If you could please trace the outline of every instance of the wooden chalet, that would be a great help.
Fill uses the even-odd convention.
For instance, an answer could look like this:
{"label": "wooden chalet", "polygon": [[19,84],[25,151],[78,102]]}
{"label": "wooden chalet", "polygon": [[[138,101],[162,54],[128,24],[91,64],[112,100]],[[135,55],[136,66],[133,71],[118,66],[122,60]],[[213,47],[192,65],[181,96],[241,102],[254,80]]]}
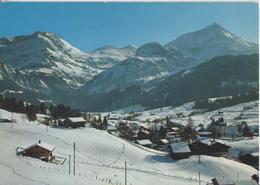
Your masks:
{"label": "wooden chalet", "polygon": [[224,144],[219,142],[213,141],[210,145],[210,150],[209,155],[214,156],[226,156],[228,155],[228,151],[230,147],[231,146],[228,146]]}
{"label": "wooden chalet", "polygon": [[209,153],[210,151],[210,147],[209,145],[204,143],[200,141],[196,141],[194,142],[190,144],[189,143],[189,147],[191,151],[192,155],[205,155]]}
{"label": "wooden chalet", "polygon": [[239,161],[241,161],[241,162],[249,165],[255,167],[253,168],[259,169],[259,153],[257,152],[253,153],[249,153],[243,154],[238,156]]}
{"label": "wooden chalet", "polygon": [[188,158],[190,157],[191,153],[191,151],[188,145],[188,143],[184,142],[180,142],[178,143],[173,143],[169,146],[171,157],[175,160],[183,159]]}
{"label": "wooden chalet", "polygon": [[80,117],[70,117],[64,120],[64,126],[67,127],[76,128],[81,127],[85,127],[86,121],[84,118]]}
{"label": "wooden chalet", "polygon": [[208,155],[217,157],[220,156],[227,156],[228,152],[228,151],[230,147],[222,143],[215,141],[207,139],[204,140],[196,141],[192,143],[189,145],[192,155]]}
{"label": "wooden chalet", "polygon": [[50,161],[54,158],[52,153],[55,148],[55,147],[45,143],[41,142],[41,140],[39,140],[39,142],[28,147],[19,152],[17,152],[18,155],[22,155],[31,157],[36,158],[38,158],[44,161]]}

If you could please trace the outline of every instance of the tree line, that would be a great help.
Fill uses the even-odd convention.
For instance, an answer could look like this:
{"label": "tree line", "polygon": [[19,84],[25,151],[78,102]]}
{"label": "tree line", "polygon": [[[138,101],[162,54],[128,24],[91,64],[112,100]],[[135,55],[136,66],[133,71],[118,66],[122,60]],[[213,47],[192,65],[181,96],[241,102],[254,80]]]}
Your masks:
{"label": "tree line", "polygon": [[202,109],[206,109],[210,111],[218,109],[224,107],[235,105],[241,103],[247,102],[255,100],[259,100],[257,99],[259,98],[258,91],[252,91],[245,93],[230,97],[228,96],[224,98],[218,99],[217,98],[214,102],[210,102],[209,103],[208,98],[204,99],[200,99],[195,101],[195,104],[193,108]]}
{"label": "tree line", "polygon": [[29,121],[35,121],[37,118],[37,113],[40,114],[46,114],[50,115],[53,119],[57,119],[60,117],[64,118],[80,116],[81,114],[79,110],[76,110],[72,109],[68,106],[62,105],[63,104],[53,105],[55,104],[48,105],[42,102],[38,105],[31,104],[22,100],[18,100],[18,101],[13,97],[4,97],[0,94],[0,108],[4,109],[10,112],[22,113],[27,115]]}

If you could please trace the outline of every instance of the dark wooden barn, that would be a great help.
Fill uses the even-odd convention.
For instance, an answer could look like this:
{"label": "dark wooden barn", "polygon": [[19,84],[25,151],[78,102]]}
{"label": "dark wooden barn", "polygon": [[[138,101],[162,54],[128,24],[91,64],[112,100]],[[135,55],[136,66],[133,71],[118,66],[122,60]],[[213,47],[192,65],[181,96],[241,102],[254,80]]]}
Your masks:
{"label": "dark wooden barn", "polygon": [[39,142],[24,149],[21,152],[17,153],[18,155],[21,154],[25,156],[29,156],[34,158],[38,158],[45,161],[49,161],[53,159],[53,157],[52,153],[55,148],[55,147],[45,143],[42,143],[39,139]]}
{"label": "dark wooden barn", "polygon": [[209,145],[210,149],[209,155],[216,156],[226,156],[228,155],[228,151],[230,147],[222,143],[216,142],[217,141],[213,142],[212,142],[210,146]]}
{"label": "dark wooden barn", "polygon": [[191,151],[188,145],[189,144],[184,142],[180,142],[178,143],[174,143],[169,146],[171,156],[174,160],[178,160],[182,159],[189,158],[191,154]]}
{"label": "dark wooden barn", "polygon": [[70,117],[64,120],[64,126],[67,127],[76,128],[81,127],[85,127],[86,121],[84,118],[80,117]]}
{"label": "dark wooden barn", "polygon": [[205,155],[209,153],[210,151],[210,146],[200,141],[196,141],[194,142],[190,144],[189,143],[189,147],[191,151],[192,155]]}
{"label": "dark wooden barn", "polygon": [[253,168],[259,169],[259,154],[257,153],[245,153],[247,154],[242,154],[238,156],[239,161],[241,161],[241,162],[249,165],[255,167]]}

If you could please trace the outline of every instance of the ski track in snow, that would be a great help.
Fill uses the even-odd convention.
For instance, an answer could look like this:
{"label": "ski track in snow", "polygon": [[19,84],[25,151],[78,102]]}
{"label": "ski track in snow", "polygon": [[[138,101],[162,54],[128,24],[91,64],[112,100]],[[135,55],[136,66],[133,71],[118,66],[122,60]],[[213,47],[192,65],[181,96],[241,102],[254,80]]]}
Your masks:
{"label": "ski track in snow", "polygon": [[19,174],[17,170],[15,170],[15,168],[2,162],[3,161],[0,161],[0,165],[8,168],[11,169],[13,174],[20,177],[32,182],[35,182],[40,184],[51,185],[49,184],[41,181],[35,180],[33,179],[25,176],[20,173]]}
{"label": "ski track in snow", "polygon": [[[191,177],[180,176],[176,176],[168,174],[162,172],[158,172],[147,169],[143,169],[139,168],[128,167],[127,170],[146,174],[154,176],[155,175],[164,178],[168,179],[172,179],[184,182],[198,182],[198,179],[195,179]],[[120,160],[124,153],[125,149],[124,145],[125,144],[121,143],[123,146],[122,151],[121,151],[119,156],[118,159],[117,159],[111,163],[107,164],[100,161],[92,157],[88,156],[89,158],[101,164],[92,163],[87,161],[85,161],[77,160],[77,163],[85,164],[87,165],[94,166],[102,168],[107,168],[120,170],[124,170],[124,167],[122,166],[112,166],[115,164],[120,161]],[[72,144],[71,144],[60,138],[59,137],[48,134],[41,133],[30,131],[24,130],[25,132],[35,134],[49,136],[61,141],[67,145],[72,146],[74,145]],[[35,181],[37,181],[29,178],[17,173],[15,173],[15,174],[24,178],[28,180]],[[193,166],[192,162],[189,166],[185,166],[185,168],[180,169],[183,170],[191,168]],[[14,173],[15,171],[16,170],[12,167],[8,165],[5,165],[6,166],[13,169]],[[75,150],[80,154],[86,156],[86,154],[82,154],[79,150]],[[10,146],[13,144],[7,143],[4,144]],[[32,159],[29,158],[26,160],[33,161]],[[208,181],[202,180],[200,181],[202,182],[206,182]],[[60,153],[59,154],[65,155],[67,154]],[[114,140],[118,138],[114,138],[111,136]],[[49,185],[46,183],[41,183],[44,184]],[[0,164],[1,166],[1,162],[0,160]],[[142,148],[141,148],[141,149],[145,150]],[[4,167],[4,164],[2,164],[3,165]]]}

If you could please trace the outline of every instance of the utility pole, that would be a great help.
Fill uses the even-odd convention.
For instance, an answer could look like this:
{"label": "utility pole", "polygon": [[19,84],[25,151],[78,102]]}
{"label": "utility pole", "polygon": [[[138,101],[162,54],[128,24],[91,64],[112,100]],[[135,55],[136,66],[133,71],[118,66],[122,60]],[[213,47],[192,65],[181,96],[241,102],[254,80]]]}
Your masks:
{"label": "utility pole", "polygon": [[201,185],[200,174],[200,170],[199,173],[199,185]]}
{"label": "utility pole", "polygon": [[69,173],[70,175],[70,171],[71,161],[71,155],[69,155]]}
{"label": "utility pole", "polygon": [[13,129],[13,111],[11,114],[11,129]]}
{"label": "utility pole", "polygon": [[125,160],[125,185],[127,185],[127,164]]}
{"label": "utility pole", "polygon": [[201,158],[199,154],[198,156],[198,163],[200,164],[201,163],[201,159],[199,158]]}
{"label": "utility pole", "polygon": [[74,164],[73,169],[73,173],[75,177],[75,143],[74,141],[73,148],[73,156],[74,154],[73,159],[74,157],[73,161],[74,159],[74,163],[73,166]]}
{"label": "utility pole", "polygon": [[48,132],[48,122],[46,125],[46,132]]}

